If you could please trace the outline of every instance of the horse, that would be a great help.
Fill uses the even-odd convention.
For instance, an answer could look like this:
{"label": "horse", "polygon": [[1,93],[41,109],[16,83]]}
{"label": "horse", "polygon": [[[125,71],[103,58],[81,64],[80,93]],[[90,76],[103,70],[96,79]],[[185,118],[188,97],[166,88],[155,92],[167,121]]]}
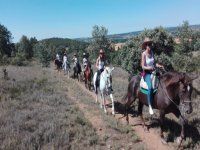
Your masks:
{"label": "horse", "polygon": [[81,67],[79,63],[76,63],[76,64],[73,69],[74,71],[73,75],[74,79],[77,78],[78,80],[79,81],[80,81],[81,71],[82,73]]}
{"label": "horse", "polygon": [[[164,131],[164,121],[165,115],[169,113],[173,113],[178,119],[179,117],[179,122],[181,126],[181,132],[180,137],[177,137],[177,142],[180,146],[185,135],[184,132],[185,119],[184,115],[185,113],[189,114],[192,113],[191,97],[192,89],[192,80],[196,79],[198,77],[191,76],[190,74],[177,72],[168,72],[161,75],[159,76],[158,89],[156,93],[154,95],[152,103],[152,107],[159,110],[160,118],[160,134],[162,143],[164,144],[168,143],[164,140],[163,129]],[[143,94],[140,90],[140,79],[142,78],[136,75],[129,78],[128,90],[126,94],[122,99],[122,101],[125,106],[125,111],[124,115],[126,116],[126,120],[128,124],[129,123],[128,112],[129,108],[130,108],[132,103],[138,98],[138,114],[141,118],[143,122],[143,124],[144,130],[146,126],[144,120],[142,116],[142,110],[144,105],[148,106],[147,97],[147,95]],[[182,109],[179,109],[181,105]]]}
{"label": "horse", "polygon": [[88,65],[87,65],[84,71],[85,85],[85,87],[89,89],[90,90],[91,89],[91,85],[92,73],[93,75],[91,67]]}
{"label": "horse", "polygon": [[62,61],[61,61],[57,59],[56,60],[55,58],[54,63],[56,67],[56,70],[60,71],[62,69],[62,65],[63,65]]}
{"label": "horse", "polygon": [[66,63],[63,63],[64,75],[68,74],[67,75],[69,79],[69,73],[71,68],[69,63],[68,62],[64,62]]}
{"label": "horse", "polygon": [[115,115],[114,102],[113,96],[111,91],[112,83],[112,72],[114,68],[105,67],[104,71],[101,73],[100,78],[100,85],[96,84],[97,72],[94,74],[93,81],[94,88],[96,95],[96,104],[98,101],[98,88],[100,91],[100,96],[101,100],[100,104],[100,108],[104,108],[104,112],[107,113],[105,102],[105,96],[107,93],[110,97],[112,101],[112,114]]}

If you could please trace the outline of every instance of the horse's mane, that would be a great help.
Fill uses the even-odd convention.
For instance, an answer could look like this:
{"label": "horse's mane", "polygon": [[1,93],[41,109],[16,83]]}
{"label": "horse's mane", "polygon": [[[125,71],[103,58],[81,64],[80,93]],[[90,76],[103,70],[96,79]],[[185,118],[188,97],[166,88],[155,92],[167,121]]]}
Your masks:
{"label": "horse's mane", "polygon": [[167,72],[163,74],[160,76],[160,79],[165,81],[168,80],[177,75],[181,73],[178,72]]}

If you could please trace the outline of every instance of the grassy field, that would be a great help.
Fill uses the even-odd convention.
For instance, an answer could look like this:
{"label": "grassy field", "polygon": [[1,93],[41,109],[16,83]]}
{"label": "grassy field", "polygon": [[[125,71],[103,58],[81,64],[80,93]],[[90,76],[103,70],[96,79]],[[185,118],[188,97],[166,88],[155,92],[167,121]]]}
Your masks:
{"label": "grassy field", "polygon": [[38,66],[26,67],[15,67],[9,66],[6,68],[8,74],[6,78],[4,78],[3,67],[0,68],[0,144],[0,149],[66,149],[88,149],[103,149],[103,144],[100,140],[90,122],[85,118],[83,114],[68,96],[66,93],[67,89],[60,86],[59,78],[55,76],[47,69],[43,69]]}
{"label": "grassy field", "polygon": [[[106,115],[100,110],[98,105],[94,103],[94,98],[83,91],[72,79],[68,79],[61,74],[57,73],[51,68],[44,69],[37,65],[34,66],[22,67],[7,66],[7,76],[3,71],[3,67],[0,67],[0,149],[84,149],[148,149],[141,140],[135,133],[133,129],[126,125],[120,124],[115,118],[110,115]],[[200,92],[198,91],[200,83],[200,78],[194,81],[195,89],[193,93],[193,113],[187,117],[189,123],[186,127],[186,138],[182,145],[184,149],[200,149],[200,113],[199,108]],[[115,99],[119,102],[127,90],[128,78],[129,74],[117,66],[113,72],[113,86]],[[175,138],[180,131],[180,127],[176,118],[171,115],[167,115],[166,122],[165,136],[171,146],[175,145]],[[95,120],[88,119],[77,104],[77,103],[82,104],[83,108],[87,108],[87,111],[95,117],[102,120],[105,128],[100,137],[98,132],[95,125]],[[150,119],[146,106],[144,108],[144,112],[145,120],[150,124],[151,128],[157,129],[156,130],[155,134],[159,134],[159,124],[158,120],[159,116],[157,111],[155,110],[156,114]],[[135,118],[137,110],[133,110],[130,116]],[[137,103],[135,103],[135,109],[137,109]]]}

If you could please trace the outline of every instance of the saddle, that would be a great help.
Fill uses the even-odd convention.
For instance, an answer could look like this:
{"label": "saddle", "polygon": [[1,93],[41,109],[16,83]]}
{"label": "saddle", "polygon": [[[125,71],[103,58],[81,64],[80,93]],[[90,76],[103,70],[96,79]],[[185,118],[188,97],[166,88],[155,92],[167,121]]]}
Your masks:
{"label": "saddle", "polygon": [[[156,74],[155,70],[154,73],[153,71],[151,75],[152,83],[153,93],[155,93],[157,91],[158,87],[158,79],[156,75]],[[148,86],[143,77],[142,77],[140,81],[140,91],[145,94],[149,93],[148,92]]]}

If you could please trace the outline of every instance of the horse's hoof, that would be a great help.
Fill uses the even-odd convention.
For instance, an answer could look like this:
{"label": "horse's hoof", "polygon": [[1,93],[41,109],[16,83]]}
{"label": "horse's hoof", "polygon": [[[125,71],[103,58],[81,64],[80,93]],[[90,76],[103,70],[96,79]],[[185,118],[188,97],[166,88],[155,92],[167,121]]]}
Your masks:
{"label": "horse's hoof", "polygon": [[115,112],[112,112],[112,115],[115,116]]}
{"label": "horse's hoof", "polygon": [[183,137],[177,137],[176,141],[179,146],[181,145],[179,144],[181,144],[183,139],[181,138]]}
{"label": "horse's hoof", "polygon": [[161,138],[161,143],[165,145],[167,145],[167,143],[165,139],[163,138]]}

